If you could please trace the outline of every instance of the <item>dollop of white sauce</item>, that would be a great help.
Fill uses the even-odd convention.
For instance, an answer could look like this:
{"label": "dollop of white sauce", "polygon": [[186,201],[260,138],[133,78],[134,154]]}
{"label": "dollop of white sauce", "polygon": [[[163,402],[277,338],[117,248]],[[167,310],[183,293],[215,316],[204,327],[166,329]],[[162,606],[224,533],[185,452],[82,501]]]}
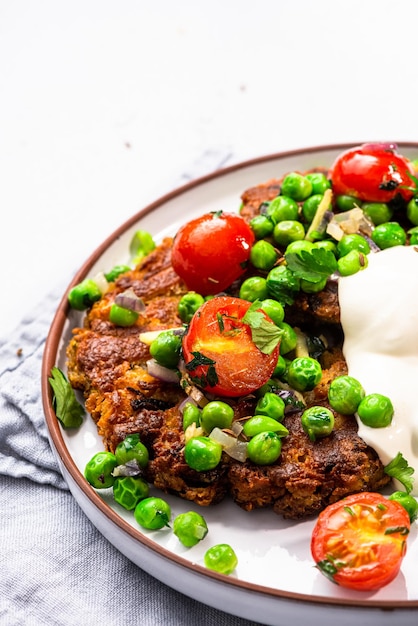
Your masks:
{"label": "dollop of white sauce", "polygon": [[389,427],[377,428],[366,427],[357,417],[360,437],[377,452],[383,464],[387,464],[400,452],[415,471],[413,495],[418,496],[418,246],[396,246],[379,252],[368,254],[368,267],[354,275],[340,278],[338,291],[344,340],[343,349],[349,373],[361,383],[366,393],[380,393],[390,398],[394,407],[394,417]]}

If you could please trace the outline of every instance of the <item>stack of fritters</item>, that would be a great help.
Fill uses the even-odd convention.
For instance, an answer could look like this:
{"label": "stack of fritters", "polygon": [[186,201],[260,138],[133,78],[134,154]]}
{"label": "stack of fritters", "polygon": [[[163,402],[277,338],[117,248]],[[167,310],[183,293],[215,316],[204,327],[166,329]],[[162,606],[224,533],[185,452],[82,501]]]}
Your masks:
{"label": "stack of fritters", "polygon": [[[178,302],[187,289],[173,270],[170,263],[171,239],[167,238],[135,269],[120,276],[101,299],[86,314],[83,328],[77,328],[68,347],[68,376],[73,387],[83,391],[87,410],[95,420],[106,449],[113,451],[118,443],[129,434],[138,433],[150,452],[150,460],[143,477],[165,492],[173,493],[202,505],[214,504],[229,495],[246,511],[266,506],[287,518],[301,518],[317,513],[330,503],[352,493],[366,490],[379,491],[389,480],[376,453],[358,437],[355,417],[335,414],[335,427],[332,434],[312,443],[302,429],[299,409],[286,413],[284,423],[290,434],[282,440],[282,452],[278,461],[271,466],[258,466],[250,461],[242,462],[233,460],[225,452],[217,469],[203,472],[194,471],[185,463],[183,451],[185,443],[180,406],[186,395],[179,385],[163,382],[148,374],[146,362],[150,357],[148,346],[138,340],[141,332],[178,327],[182,325],[177,313]],[[341,350],[342,333],[339,324],[339,310],[336,284],[331,282],[323,292],[311,295],[301,294],[287,312],[286,320],[301,327],[309,333],[327,336],[328,346],[321,356],[323,375],[321,382],[313,391],[304,395],[307,406],[319,404],[326,406],[329,382],[336,376],[347,372]],[[115,296],[129,288],[142,298],[146,306],[135,325],[129,328],[117,327],[109,321],[109,310]],[[280,180],[274,180],[248,190],[243,195],[242,216],[249,219],[258,212],[261,204],[274,198],[280,191]],[[237,420],[253,415],[256,398],[249,396],[231,401]]]}

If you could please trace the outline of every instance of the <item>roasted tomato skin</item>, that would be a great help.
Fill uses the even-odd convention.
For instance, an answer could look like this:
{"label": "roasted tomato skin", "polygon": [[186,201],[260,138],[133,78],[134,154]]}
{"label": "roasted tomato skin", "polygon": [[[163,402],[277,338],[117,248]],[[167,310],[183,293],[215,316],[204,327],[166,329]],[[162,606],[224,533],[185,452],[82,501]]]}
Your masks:
{"label": "roasted tomato skin", "polygon": [[414,183],[408,174],[414,175],[414,167],[408,159],[397,153],[395,144],[362,144],[364,145],[344,151],[336,160],[330,169],[329,176],[332,182],[333,195],[348,195],[363,201],[388,203],[399,194],[406,203],[413,197],[414,192],[403,187],[414,187]]}
{"label": "roasted tomato skin", "polygon": [[369,591],[381,588],[391,582],[398,575],[406,549],[406,541],[410,527],[409,513],[397,502],[391,501],[378,493],[364,492],[349,496],[327,507],[319,516],[311,537],[311,552],[318,569],[335,583],[344,587],[360,591]]}
{"label": "roasted tomato skin", "polygon": [[[211,299],[204,303],[193,317],[186,333],[183,338],[182,350],[186,368],[192,380],[206,391],[219,396],[234,397],[246,395],[256,390],[269,380],[277,363],[279,352],[279,345],[269,354],[264,353],[253,343],[250,325],[241,321],[252,303],[239,298],[227,296],[220,296]],[[198,365],[202,359],[208,359],[213,363]],[[264,314],[267,320],[271,320]]]}
{"label": "roasted tomato skin", "polygon": [[254,233],[246,221],[237,214],[219,211],[205,214],[190,221],[181,227],[174,238],[171,260],[174,270],[185,282],[189,290],[195,291],[203,295],[214,295],[225,290],[237,279],[243,274],[248,263],[251,248],[255,240]]}

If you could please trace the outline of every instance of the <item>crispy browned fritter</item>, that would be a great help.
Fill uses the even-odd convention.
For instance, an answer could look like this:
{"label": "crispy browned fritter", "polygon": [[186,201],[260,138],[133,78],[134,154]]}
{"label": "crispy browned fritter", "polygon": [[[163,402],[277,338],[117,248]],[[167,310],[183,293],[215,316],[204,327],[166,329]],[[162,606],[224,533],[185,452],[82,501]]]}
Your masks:
{"label": "crispy browned fritter", "polygon": [[[162,490],[203,505],[215,504],[230,495],[245,511],[267,506],[287,518],[302,518],[318,512],[331,503],[351,493],[367,490],[380,490],[389,480],[376,453],[358,437],[355,417],[335,414],[335,427],[332,434],[312,443],[302,429],[299,410],[287,413],[284,422],[290,434],[282,440],[282,452],[278,461],[271,466],[258,466],[248,460],[244,463],[231,459],[225,452],[217,469],[198,473],[186,464],[183,451],[185,443],[180,406],[186,395],[180,386],[159,381],[148,374],[146,362],[150,357],[148,346],[139,340],[139,332],[182,326],[177,314],[178,301],[187,289],[171,267],[170,256],[172,240],[168,238],[135,269],[120,276],[101,300],[86,314],[84,327],[75,329],[67,351],[69,380],[74,387],[83,390],[87,409],[95,421],[106,448],[112,451],[128,434],[137,433],[149,450],[150,460],[144,471],[145,478]],[[307,406],[327,404],[328,387],[333,377],[347,372],[341,349],[341,334],[336,284],[331,282],[323,292],[311,295],[301,294],[287,312],[288,320],[308,330],[323,331],[326,347],[321,357],[323,378],[314,390],[303,395]],[[117,327],[109,321],[109,310],[116,294],[131,288],[144,300],[146,307],[134,326],[127,328]],[[243,214],[248,220],[259,210],[260,204],[275,197],[280,191],[280,182],[275,180],[251,189],[243,194]],[[256,401],[254,395],[231,401],[237,421],[252,416]]]}

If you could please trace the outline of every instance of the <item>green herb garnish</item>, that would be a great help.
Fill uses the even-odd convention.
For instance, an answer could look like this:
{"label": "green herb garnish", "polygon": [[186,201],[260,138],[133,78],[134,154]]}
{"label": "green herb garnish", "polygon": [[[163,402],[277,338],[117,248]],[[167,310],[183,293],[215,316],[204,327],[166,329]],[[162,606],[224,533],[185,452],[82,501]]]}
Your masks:
{"label": "green herb garnish", "polygon": [[334,578],[337,573],[338,573],[338,569],[334,563],[327,559],[323,559],[325,560],[319,561],[316,565],[317,569],[319,569],[322,573],[325,576],[332,582],[336,582]]}
{"label": "green herb garnish", "polygon": [[81,425],[85,412],[83,406],[77,401],[74,390],[64,374],[59,368],[53,367],[51,371],[51,377],[48,379],[53,391],[53,405],[57,418],[65,428],[76,428]]}
{"label": "green herb garnish", "polygon": [[396,527],[389,527],[385,530],[384,534],[386,535],[395,534],[407,535],[409,534],[409,530],[407,527],[403,526],[398,526]]}
{"label": "green herb garnish", "polygon": [[410,467],[407,461],[403,456],[400,451],[396,456],[389,464],[384,467],[384,472],[391,477],[399,481],[404,487],[407,493],[409,494],[413,488],[413,484],[414,480],[412,476],[414,473],[414,468]]}
{"label": "green herb garnish", "polygon": [[322,248],[313,248],[310,250],[303,249],[297,252],[291,252],[285,255],[287,266],[297,278],[306,280],[313,283],[317,283],[328,277],[337,270],[337,261],[335,255],[329,250]]}
{"label": "green herb garnish", "polygon": [[191,372],[200,366],[207,366],[206,374],[202,374],[201,376],[191,376],[191,380],[196,384],[202,387],[210,386],[212,387],[216,385],[218,381],[218,376],[215,367],[216,362],[208,357],[197,351],[196,352],[192,352],[193,358],[190,362],[186,364],[186,370]]}
{"label": "green herb garnish", "polygon": [[244,323],[251,327],[252,339],[259,350],[265,354],[271,354],[278,344],[282,336],[283,332],[277,325],[267,319],[266,318],[264,313],[260,310],[261,302],[257,299],[250,307],[242,319]]}

